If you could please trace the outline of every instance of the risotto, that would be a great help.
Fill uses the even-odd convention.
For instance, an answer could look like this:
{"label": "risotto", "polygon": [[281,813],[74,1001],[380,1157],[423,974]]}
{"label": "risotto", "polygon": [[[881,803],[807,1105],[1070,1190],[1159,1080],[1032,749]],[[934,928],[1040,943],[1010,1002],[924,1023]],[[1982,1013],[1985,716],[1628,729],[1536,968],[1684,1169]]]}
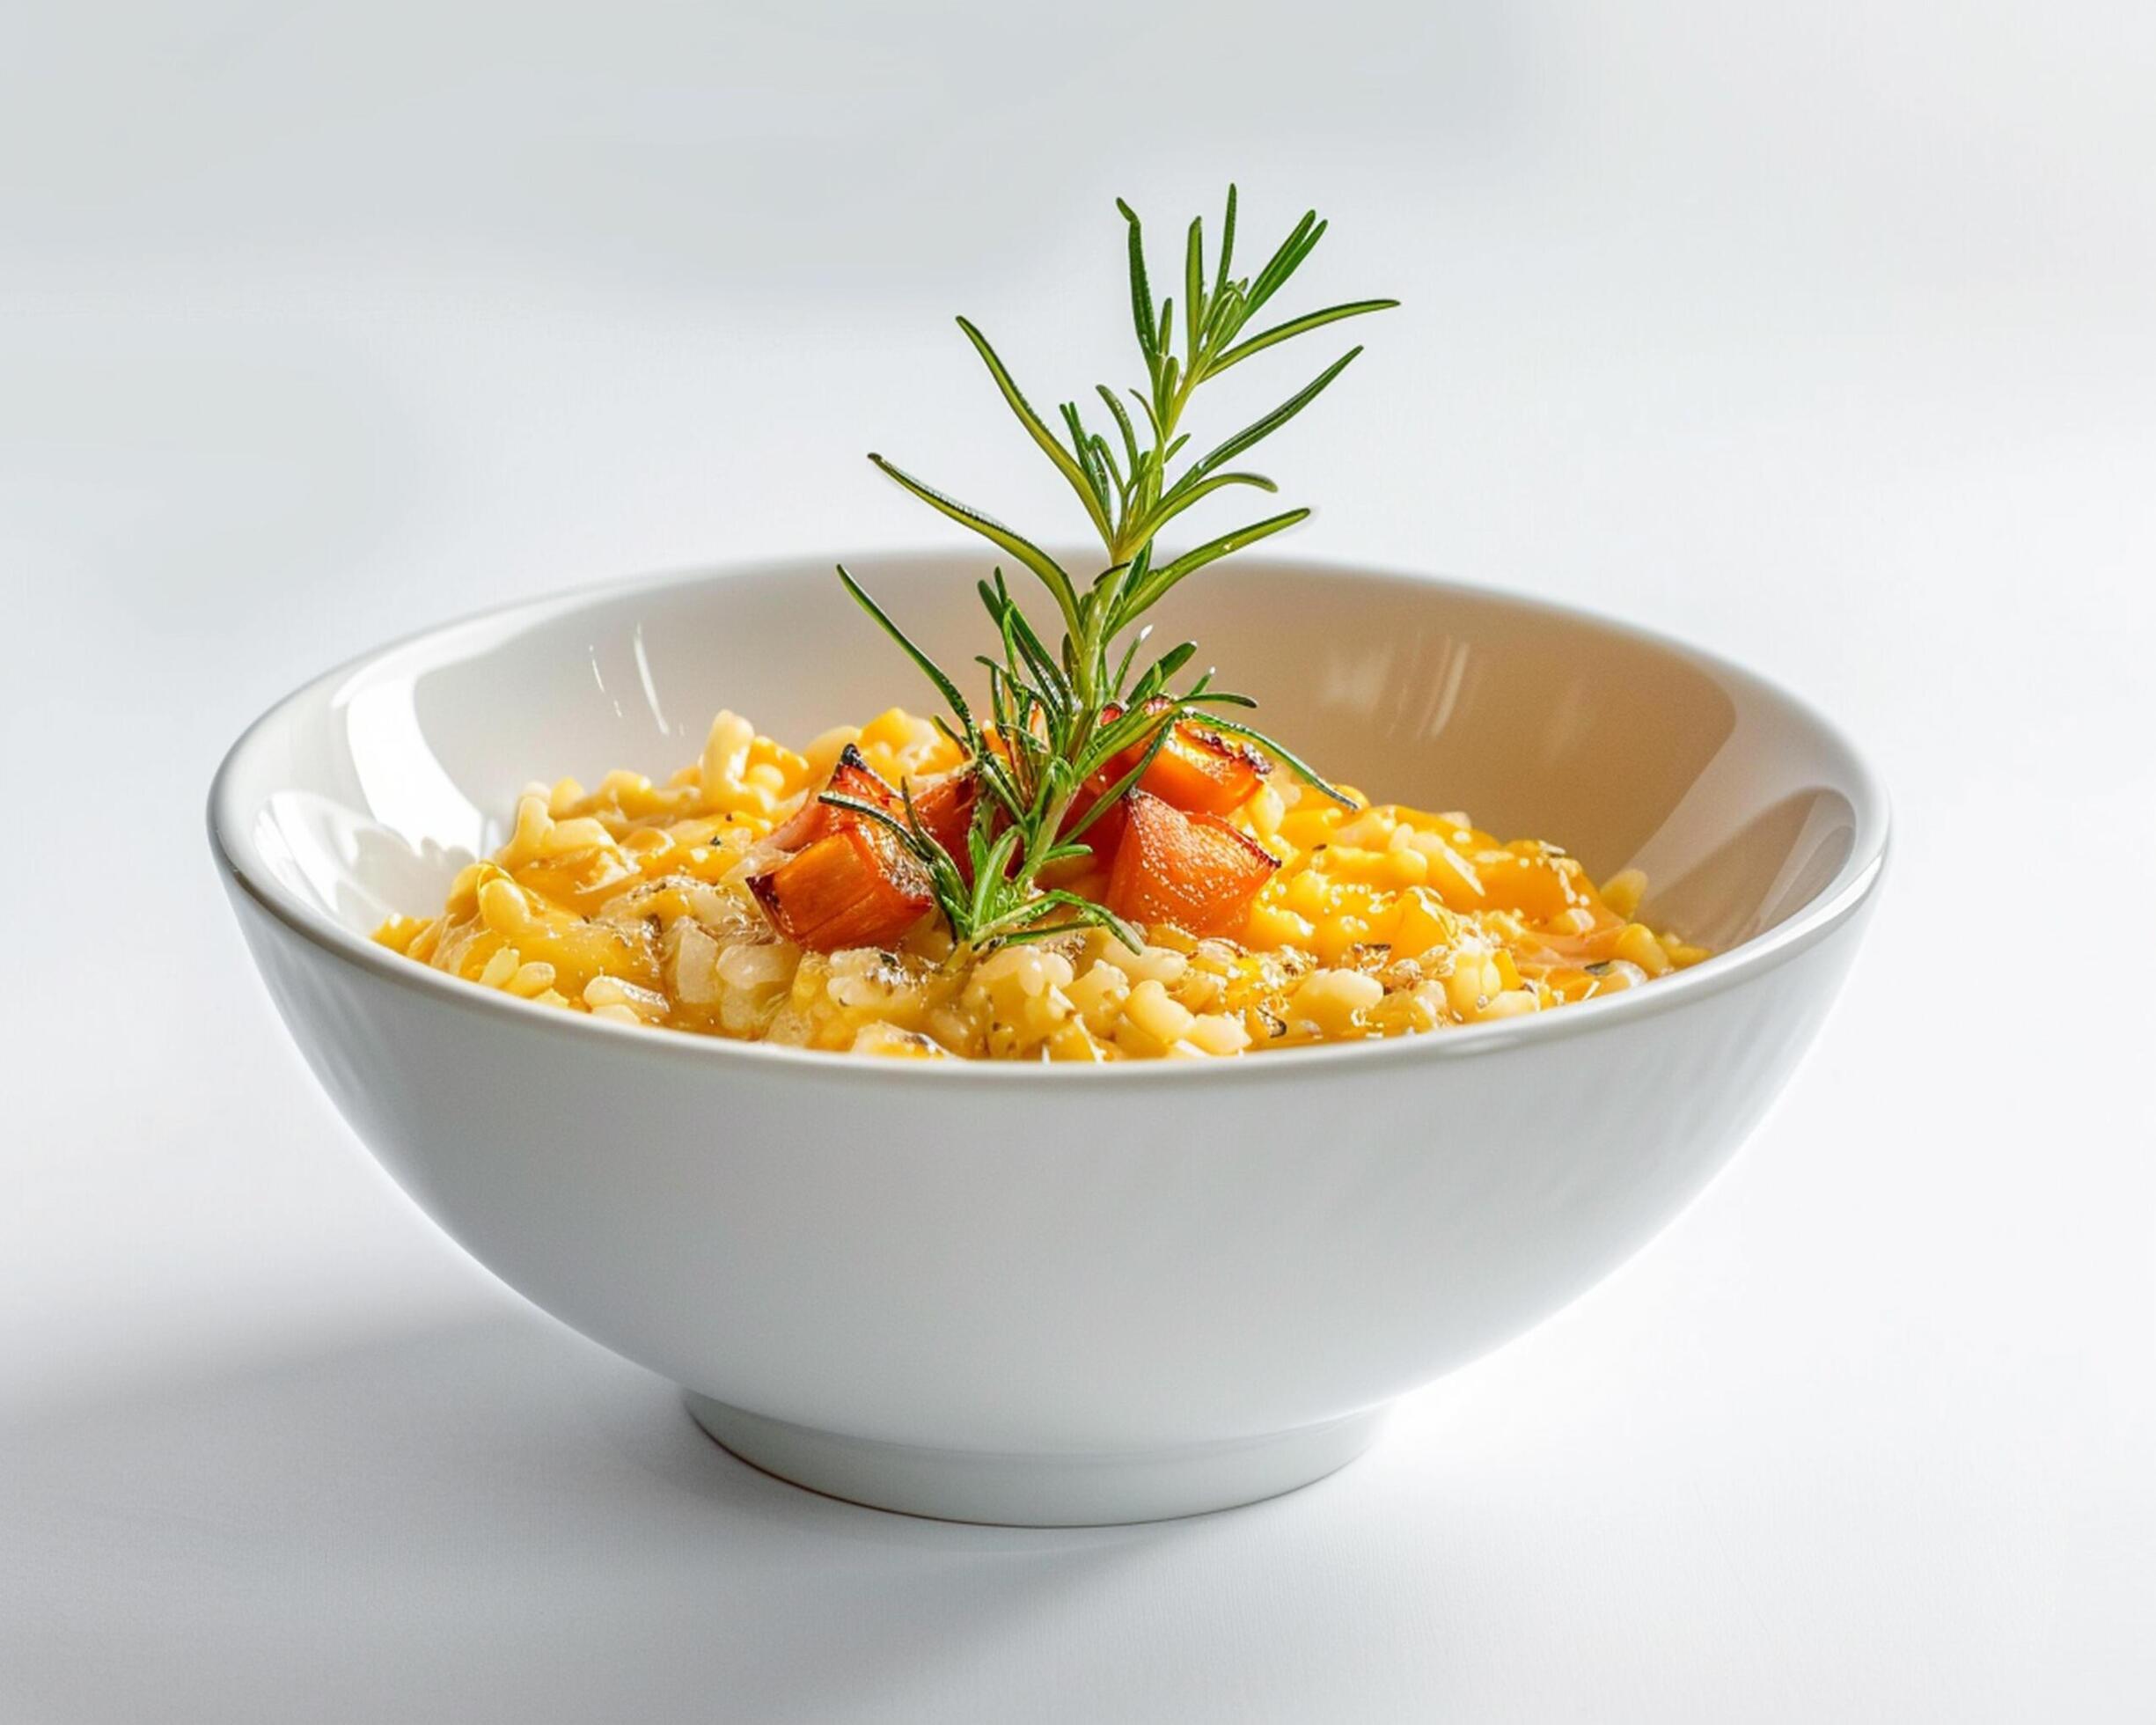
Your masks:
{"label": "risotto", "polygon": [[1158,797],[1135,798],[1221,848],[1252,885],[1225,900],[1129,888],[1123,876],[1148,834],[1135,812],[1056,885],[1133,914],[1141,951],[1097,926],[975,955],[956,952],[947,925],[925,913],[891,940],[846,945],[844,913],[789,939],[785,872],[847,818],[823,790],[948,782],[965,766],[958,745],[930,723],[894,708],[862,729],[840,728],[796,752],[729,711],[715,720],[700,759],[663,782],[617,771],[589,790],[571,779],[525,790],[506,843],[459,872],[439,916],[391,918],[376,938],[417,963],[548,1006],[617,1021],[790,1046],[897,1057],[1094,1061],[1212,1056],[1422,1032],[1538,1011],[1643,985],[1707,954],[1635,919],[1644,880],[1632,870],[1596,885],[1564,850],[1536,840],[1501,842],[1462,814],[1330,799],[1253,756],[1225,811],[1177,816]]}

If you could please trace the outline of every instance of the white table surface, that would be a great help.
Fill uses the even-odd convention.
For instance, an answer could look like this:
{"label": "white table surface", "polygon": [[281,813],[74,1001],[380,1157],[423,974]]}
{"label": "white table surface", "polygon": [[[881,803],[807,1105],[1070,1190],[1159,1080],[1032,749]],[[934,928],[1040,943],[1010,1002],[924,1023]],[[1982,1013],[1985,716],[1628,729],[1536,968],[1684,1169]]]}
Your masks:
{"label": "white table surface", "polygon": [[[297,9],[48,8],[13,18],[0,71],[0,564],[6,584],[6,1148],[0,1156],[0,1721],[798,1719],[2146,1720],[2156,1715],[2156,1020],[2147,995],[2156,861],[2156,231],[2147,9],[1955,5],[1325,10],[1236,33],[1156,10],[1045,42],[1020,11],[794,8],[782,26],[645,6]],[[1254,237],[1316,200],[1336,218],[1309,291],[1403,295],[1360,363],[1268,464],[1320,511],[1301,544],[1588,603],[1706,643],[1807,691],[1870,745],[1898,798],[1889,895],[1839,1011],[1783,1104],[1729,1171],[1644,1256],[1541,1330],[1412,1401],[1366,1460],[1287,1500],[1181,1524],[1069,1533],[964,1530],[837,1505],[759,1476],[702,1439],[667,1385],[537,1315],[462,1258],[375,1169],[305,1075],[249,969],[200,838],[198,804],[223,745],[285,687],[375,641],[475,606],[605,576],[778,549],[950,542],[858,458],[882,447],[1020,520],[1064,519],[945,318],[974,314],[1042,397],[1126,371],[1111,194],[1140,199],[1163,234],[1233,171]]]}

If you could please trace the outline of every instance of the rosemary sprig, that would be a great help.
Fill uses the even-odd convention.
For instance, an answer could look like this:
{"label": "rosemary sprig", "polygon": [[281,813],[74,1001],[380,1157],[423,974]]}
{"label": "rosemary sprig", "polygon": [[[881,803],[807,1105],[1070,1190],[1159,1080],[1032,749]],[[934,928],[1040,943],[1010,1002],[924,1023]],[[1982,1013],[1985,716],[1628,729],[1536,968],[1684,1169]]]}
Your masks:
{"label": "rosemary sprig", "polygon": [[[1309,211],[1253,276],[1232,275],[1237,192],[1228,187],[1218,256],[1208,272],[1201,219],[1190,224],[1184,249],[1182,317],[1151,291],[1140,218],[1124,202],[1133,322],[1147,373],[1134,418],[1113,389],[1096,386],[1114,428],[1114,441],[1089,427],[1075,400],[1060,404],[1060,431],[1033,407],[986,336],[963,316],[957,321],[1014,415],[1074,492],[1104,548],[1104,567],[1082,581],[1035,542],[873,454],[869,459],[905,489],[986,540],[1037,579],[1052,599],[1063,628],[1052,650],[1008,590],[1001,568],[977,587],[1001,650],[983,657],[990,698],[985,723],[956,685],[841,566],[844,586],[928,677],[950,713],[936,723],[965,752],[981,781],[964,865],[920,824],[904,785],[904,818],[833,793],[822,799],[890,827],[925,870],[961,953],[1099,926],[1136,948],[1138,935],[1104,906],[1042,882],[1043,871],[1085,855],[1084,830],[1139,780],[1177,723],[1189,717],[1264,746],[1327,796],[1348,800],[1292,754],[1250,726],[1213,709],[1255,706],[1246,696],[1212,687],[1210,672],[1171,688],[1198,650],[1187,641],[1142,664],[1150,629],[1140,619],[1190,575],[1307,518],[1302,507],[1263,517],[1170,558],[1155,554],[1159,532],[1198,503],[1233,487],[1276,492],[1271,478],[1228,466],[1307,408],[1363,350],[1354,346],[1279,405],[1170,474],[1190,440],[1180,423],[1198,387],[1246,358],[1339,320],[1397,305],[1390,298],[1346,302],[1244,333],[1320,241],[1327,224]],[[1112,760],[1144,743],[1144,755],[1073,821],[1074,804]]]}

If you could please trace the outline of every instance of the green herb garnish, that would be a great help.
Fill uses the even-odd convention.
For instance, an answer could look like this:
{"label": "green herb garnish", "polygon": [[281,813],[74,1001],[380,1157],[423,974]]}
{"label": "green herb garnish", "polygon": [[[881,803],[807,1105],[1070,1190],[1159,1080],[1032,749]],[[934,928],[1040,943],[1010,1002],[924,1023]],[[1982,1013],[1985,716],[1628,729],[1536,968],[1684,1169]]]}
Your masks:
{"label": "green herb garnish", "polygon": [[[872,454],[869,459],[907,491],[991,542],[1039,580],[1060,613],[1061,640],[1052,650],[1006,585],[1001,568],[978,587],[1001,651],[986,657],[990,702],[984,724],[948,673],[922,651],[842,566],[839,578],[932,682],[950,713],[935,722],[969,756],[982,786],[967,837],[966,869],[920,825],[905,785],[904,818],[832,792],[822,800],[889,826],[924,868],[961,953],[1104,926],[1136,949],[1138,935],[1101,903],[1039,884],[1043,871],[1086,854],[1085,829],[1136,783],[1179,721],[1200,715],[1207,728],[1258,743],[1329,796],[1349,800],[1278,743],[1216,709],[1253,708],[1249,697],[1212,686],[1210,672],[1172,687],[1198,650],[1187,641],[1140,666],[1149,628],[1138,620],[1189,575],[1305,519],[1307,508],[1267,516],[1166,559],[1156,551],[1156,535],[1187,509],[1232,486],[1276,492],[1272,480],[1228,465],[1294,418],[1363,351],[1353,347],[1271,411],[1170,475],[1190,439],[1179,424],[1198,386],[1253,355],[1334,322],[1397,305],[1389,298],[1346,302],[1243,334],[1324,236],[1326,224],[1309,211],[1254,277],[1231,278],[1237,195],[1229,187],[1217,261],[1208,271],[1201,220],[1192,222],[1184,247],[1183,308],[1152,297],[1140,219],[1125,203],[1133,319],[1147,374],[1145,388],[1130,390],[1138,418],[1109,387],[1096,389],[1114,427],[1115,442],[1089,428],[1075,401],[1060,405],[1060,433],[1033,409],[986,338],[964,317],[957,320],[1016,418],[1074,491],[1104,547],[1106,566],[1082,583],[1038,545]],[[1069,818],[1082,788],[1118,755],[1144,742],[1144,756],[1074,822]]]}

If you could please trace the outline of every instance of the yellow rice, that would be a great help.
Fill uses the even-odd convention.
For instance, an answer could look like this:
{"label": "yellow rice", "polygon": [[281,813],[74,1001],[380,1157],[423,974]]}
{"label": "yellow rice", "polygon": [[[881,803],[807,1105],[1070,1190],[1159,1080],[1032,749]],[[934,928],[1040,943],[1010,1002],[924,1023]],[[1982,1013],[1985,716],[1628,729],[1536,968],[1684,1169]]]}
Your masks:
{"label": "yellow rice", "polygon": [[1537,1011],[1640,985],[1708,955],[1635,919],[1645,880],[1631,870],[1596,887],[1570,855],[1537,840],[1502,843],[1461,815],[1388,805],[1342,807],[1277,771],[1231,819],[1279,860],[1239,942],[1197,938],[1157,924],[1136,954],[1102,931],[997,951],[954,966],[948,932],[930,915],[894,949],[807,953],[775,934],[744,885],[769,855],[759,843],[823,785],[849,741],[886,781],[922,780],[960,765],[957,749],[928,722],[894,708],[862,729],[838,728],[796,753],[729,711],[717,715],[700,759],[663,783],[617,771],[589,790],[572,780],[527,788],[507,843],[458,873],[439,916],[390,918],[376,938],[421,964],[546,1005],[625,1023],[830,1051],[907,1057],[1099,1061],[1214,1055],[1422,1032]]}

